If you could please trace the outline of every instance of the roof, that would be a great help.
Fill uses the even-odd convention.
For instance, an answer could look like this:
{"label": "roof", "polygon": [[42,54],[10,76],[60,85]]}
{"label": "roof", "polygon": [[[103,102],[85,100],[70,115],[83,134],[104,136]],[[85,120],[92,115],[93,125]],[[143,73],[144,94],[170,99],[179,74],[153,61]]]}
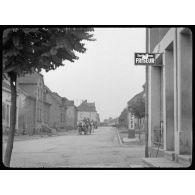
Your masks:
{"label": "roof", "polygon": [[61,104],[61,103],[60,99],[56,96],[54,92],[52,92],[45,84],[44,87],[45,88],[48,93],[49,91],[49,93],[54,100],[59,104]]}
{"label": "roof", "polygon": [[58,93],[54,92],[53,92],[46,86],[44,86],[45,88],[50,94],[57,102],[59,104],[63,106],[74,106],[74,101],[73,100],[69,100],[65,97],[61,97]]}
{"label": "roof", "polygon": [[18,83],[33,84],[37,84],[38,80],[41,78],[43,81],[43,76],[39,73],[36,72],[32,74],[25,74],[25,76],[18,77]]}
{"label": "roof", "polygon": [[74,101],[72,100],[66,100],[64,104],[67,106],[74,106]]}
{"label": "roof", "polygon": [[10,85],[7,81],[3,80],[2,84],[2,88],[5,88],[10,90]]}
{"label": "roof", "polygon": [[96,112],[96,110],[95,103],[88,103],[87,101],[83,101],[77,108],[78,111],[83,112]]}
{"label": "roof", "polygon": [[32,96],[26,91],[26,90],[21,87],[18,86],[17,88],[19,92],[24,94],[25,95],[29,97],[31,97],[36,98]]}
{"label": "roof", "polygon": [[25,85],[19,85],[20,89],[23,90],[27,95],[28,93],[28,96],[35,98],[36,98],[35,93],[34,95],[32,89]]}

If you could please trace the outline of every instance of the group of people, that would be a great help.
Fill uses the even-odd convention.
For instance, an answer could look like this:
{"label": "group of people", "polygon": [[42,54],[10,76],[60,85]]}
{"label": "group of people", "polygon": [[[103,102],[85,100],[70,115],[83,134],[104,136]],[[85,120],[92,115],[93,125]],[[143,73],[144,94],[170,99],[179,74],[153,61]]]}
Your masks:
{"label": "group of people", "polygon": [[77,125],[78,131],[80,135],[83,133],[86,135],[86,134],[90,134],[95,131],[93,130],[97,128],[97,122],[89,119],[90,118],[84,118],[83,120],[79,121],[78,121]]}

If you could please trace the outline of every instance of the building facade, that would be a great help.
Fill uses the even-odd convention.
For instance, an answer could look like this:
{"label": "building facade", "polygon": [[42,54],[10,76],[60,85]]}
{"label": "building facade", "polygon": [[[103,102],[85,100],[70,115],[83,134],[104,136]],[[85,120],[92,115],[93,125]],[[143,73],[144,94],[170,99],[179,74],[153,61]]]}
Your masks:
{"label": "building facade", "polygon": [[19,93],[19,110],[18,115],[19,113],[18,126],[18,132],[22,134],[26,134],[33,135],[35,132],[35,122],[36,122],[35,118],[35,114],[36,98],[30,95],[25,91],[20,88]]}
{"label": "building facade", "polygon": [[74,129],[76,128],[77,116],[77,112],[76,108],[74,104],[74,101],[68,100],[65,101],[66,109],[66,113],[65,117],[66,127],[68,129]]}
{"label": "building facade", "polygon": [[[60,129],[69,130],[76,128],[76,124],[77,116],[76,108],[73,100],[68,100],[67,98],[59,96],[57,93],[53,93],[53,95],[58,102],[59,104],[59,111],[58,109],[59,117],[59,127]],[[57,109],[56,112],[57,116],[58,115],[57,113]]]}
{"label": "building facade", "polygon": [[146,36],[147,42],[147,49],[149,53],[159,53],[156,57],[157,66],[149,66],[147,70],[148,94],[148,134],[149,138],[148,142],[149,148],[149,154],[151,157],[156,155],[156,151],[160,146],[159,156],[170,154],[174,160],[178,161],[178,158],[183,155],[190,156],[192,153],[192,34],[189,28],[151,28],[147,30]]}
{"label": "building facade", "polygon": [[[76,128],[77,116],[77,110],[74,104],[74,101],[68,99],[60,96],[56,93],[51,91],[44,83],[43,76],[39,73],[35,73],[31,74],[27,74],[18,78],[17,83],[17,105],[16,132],[20,134],[26,134],[30,135],[37,134],[44,132],[53,132],[63,130],[70,130]],[[2,95],[2,116],[3,132],[8,132],[10,125],[10,117],[11,97],[11,93],[9,84],[9,80],[3,80]]]}
{"label": "building facade", "polygon": [[99,122],[99,117],[96,110],[95,103],[91,103],[87,102],[87,100],[83,101],[77,108],[77,121],[81,121],[85,118],[89,118],[89,119],[94,121]]}
{"label": "building facade", "polygon": [[[10,116],[11,100],[11,93],[9,81],[5,79],[3,79],[2,86],[2,121],[3,133],[7,133],[9,131],[10,125]],[[16,111],[16,130],[18,130],[18,115],[19,101],[18,96],[19,98],[18,90],[17,90]]]}
{"label": "building facade", "polygon": [[42,75],[38,73],[33,73],[35,74],[28,74],[23,77],[19,77],[18,80],[18,86],[23,92],[22,94],[21,92],[20,115],[19,113],[20,117],[19,116],[20,122],[20,127],[21,131],[25,131],[27,135],[28,134],[39,134],[44,126],[49,126],[50,114],[50,109],[51,103],[48,101],[46,91],[44,85],[43,77]]}
{"label": "building facade", "polygon": [[59,130],[59,129],[61,125],[61,103],[58,97],[56,97],[56,96],[46,85],[45,87],[46,95],[47,99],[51,106],[50,107],[50,111],[49,126],[54,129]]}

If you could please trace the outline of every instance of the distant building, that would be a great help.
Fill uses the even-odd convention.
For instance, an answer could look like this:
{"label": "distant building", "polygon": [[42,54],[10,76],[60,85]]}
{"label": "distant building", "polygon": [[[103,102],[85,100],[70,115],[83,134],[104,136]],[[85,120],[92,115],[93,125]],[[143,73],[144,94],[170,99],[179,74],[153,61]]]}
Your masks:
{"label": "distant building", "polygon": [[77,112],[75,104],[74,106],[74,102],[75,101],[71,100],[66,99],[64,103],[66,107],[66,118],[65,120],[66,124],[66,128],[68,129],[72,129],[76,128],[77,116]]}
{"label": "distant building", "polygon": [[46,86],[44,86],[45,88],[47,98],[49,103],[51,104],[50,109],[50,116],[49,125],[50,127],[55,129],[58,130],[62,126],[61,123],[63,120],[61,118],[61,102],[60,98],[56,97],[55,93],[54,93]]}
{"label": "distant building", "polygon": [[85,118],[90,118],[88,119],[93,120],[97,122],[99,121],[98,114],[96,110],[95,103],[91,103],[87,102],[87,100],[83,101],[77,108],[77,121],[80,121],[84,119]]}
{"label": "distant building", "polygon": [[[51,90],[47,90],[50,91],[51,98],[52,96],[55,100],[55,103],[53,101],[53,103],[55,106],[54,110],[56,111],[50,114],[52,114],[54,118],[52,119],[53,121],[55,117],[55,120],[58,127],[59,128],[68,130],[73,129],[76,127],[77,115],[76,108],[74,104],[74,101],[70,100],[67,99],[67,98],[59,96],[57,93],[53,92],[51,92]],[[58,106],[56,106],[56,102],[57,100]],[[54,105],[52,105],[53,107],[54,107]]]}

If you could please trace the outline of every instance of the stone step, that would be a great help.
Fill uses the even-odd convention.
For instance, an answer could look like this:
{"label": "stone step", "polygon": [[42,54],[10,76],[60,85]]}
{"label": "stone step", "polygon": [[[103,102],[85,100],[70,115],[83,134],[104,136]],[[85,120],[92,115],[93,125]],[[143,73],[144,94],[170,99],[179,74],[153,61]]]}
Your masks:
{"label": "stone step", "polygon": [[178,155],[177,160],[178,158],[178,163],[182,164],[188,167],[191,166],[192,160],[192,155]]}
{"label": "stone step", "polygon": [[181,164],[175,162],[162,157],[163,158],[144,158],[142,159],[144,163],[145,163],[149,166],[151,167],[164,168],[182,168],[186,167],[185,165]]}

